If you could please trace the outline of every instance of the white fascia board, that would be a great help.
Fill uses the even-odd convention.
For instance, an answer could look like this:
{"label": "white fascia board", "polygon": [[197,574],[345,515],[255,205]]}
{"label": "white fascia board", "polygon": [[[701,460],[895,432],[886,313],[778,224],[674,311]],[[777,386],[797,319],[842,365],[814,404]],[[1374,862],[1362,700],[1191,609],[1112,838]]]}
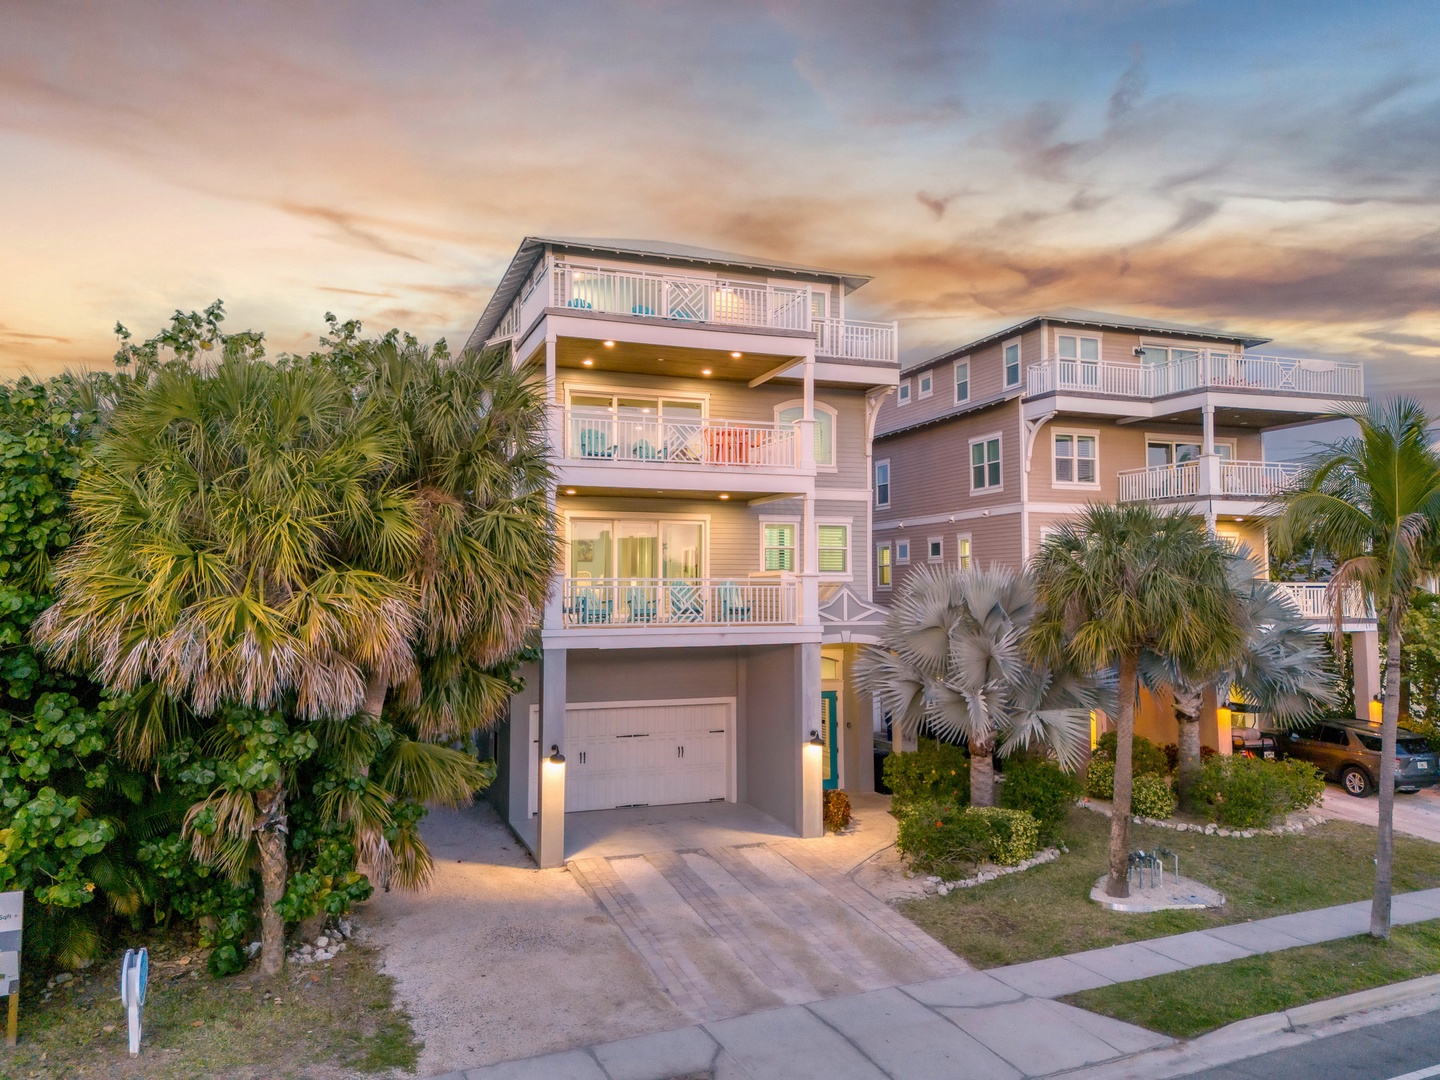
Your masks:
{"label": "white fascia board", "polygon": [[771,333],[764,328],[719,327],[715,324],[692,325],[661,323],[631,316],[598,313],[591,317],[578,317],[573,314],[561,314],[555,309],[547,309],[544,321],[546,333],[553,336],[591,339],[602,338],[663,348],[678,347],[796,357],[800,359],[813,357],[816,342],[812,335]]}
{"label": "white fascia board", "polygon": [[549,648],[619,649],[733,646],[820,643],[823,632],[821,625],[724,627],[666,624],[637,627],[547,629],[542,634],[542,645]]}
{"label": "white fascia board", "polygon": [[557,487],[591,487],[633,490],[642,495],[652,495],[658,490],[682,492],[691,491],[778,494],[792,499],[814,494],[814,481],[798,469],[772,469],[694,464],[671,464],[667,463],[633,464],[604,460],[589,462],[562,458],[555,462]]}

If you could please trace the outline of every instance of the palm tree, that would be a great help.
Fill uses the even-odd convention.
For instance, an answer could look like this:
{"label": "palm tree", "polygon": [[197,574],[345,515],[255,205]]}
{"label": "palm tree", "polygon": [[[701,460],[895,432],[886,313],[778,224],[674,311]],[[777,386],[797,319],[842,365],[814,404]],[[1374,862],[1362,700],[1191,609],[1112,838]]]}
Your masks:
{"label": "palm tree", "polygon": [[1297,489],[1283,497],[1275,529],[1282,545],[1307,531],[1338,563],[1326,593],[1333,607],[1337,639],[1347,599],[1358,592],[1381,614],[1387,637],[1387,662],[1382,707],[1382,738],[1375,892],[1371,916],[1371,935],[1388,938],[1391,918],[1394,776],[1404,618],[1421,575],[1434,561],[1440,513],[1440,458],[1431,447],[1431,419],[1417,401],[1403,397],[1341,411],[1336,417],[1355,421],[1359,433],[1330,443],[1314,456]]}
{"label": "palm tree", "polygon": [[858,667],[859,680],[905,733],[915,734],[924,722],[938,736],[964,739],[971,751],[971,805],[991,807],[995,803],[993,753],[1005,755],[1033,744],[1050,749],[1063,767],[1074,768],[1082,758],[1092,696],[1087,684],[1030,662],[1023,644],[1034,609],[1034,590],[1028,576],[1005,568],[954,570],[925,567],[911,573],[890,611],[878,645],[868,648]]}
{"label": "palm tree", "polygon": [[[403,885],[422,884],[431,870],[412,813],[397,821],[396,801],[459,803],[488,780],[474,757],[443,745],[491,722],[502,699],[490,667],[519,650],[553,566],[554,543],[543,503],[544,460],[534,445],[541,410],[532,389],[500,359],[467,355],[445,371],[436,356],[412,354],[406,380],[375,376],[358,390],[324,363],[273,365],[261,362],[252,341],[225,341],[224,358],[206,371],[186,363],[164,365],[120,388],[73,498],[84,536],[57,564],[57,601],[37,626],[37,639],[53,659],[137,697],[116,733],[131,761],[152,761],[174,736],[194,728],[236,766],[187,817],[195,854],[238,873],[253,860],[261,873],[263,970],[274,974],[284,963],[284,923],[276,908],[287,888],[286,803],[299,766],[322,746],[350,778],[321,795],[323,815],[351,826],[364,859]],[[392,687],[396,689],[392,730],[380,719]]]}
{"label": "palm tree", "polygon": [[1268,714],[1283,727],[1299,721],[1335,700],[1335,679],[1323,638],[1313,632],[1290,598],[1270,580],[1257,577],[1252,552],[1243,546],[1228,556],[1230,586],[1238,598],[1240,646],[1219,668],[1201,671],[1185,670],[1174,658],[1148,651],[1142,654],[1139,673],[1143,684],[1153,693],[1169,690],[1178,729],[1177,793],[1182,808],[1191,808],[1191,795],[1201,764],[1199,721],[1206,691],[1225,701],[1236,690],[1249,708]]}
{"label": "palm tree", "polygon": [[1079,671],[1097,672],[1112,666],[1118,672],[1116,717],[1117,745],[1107,893],[1118,898],[1128,895],[1128,822],[1132,795],[1134,726],[1141,656],[1147,651],[1172,658],[1184,671],[1218,670],[1240,645],[1236,596],[1228,585],[1226,551],[1206,533],[1203,522],[1181,511],[1160,512],[1145,504],[1095,505],[1060,525],[1043,543],[1033,565],[1041,609],[1032,623],[1031,649],[1040,662],[1069,664]]}

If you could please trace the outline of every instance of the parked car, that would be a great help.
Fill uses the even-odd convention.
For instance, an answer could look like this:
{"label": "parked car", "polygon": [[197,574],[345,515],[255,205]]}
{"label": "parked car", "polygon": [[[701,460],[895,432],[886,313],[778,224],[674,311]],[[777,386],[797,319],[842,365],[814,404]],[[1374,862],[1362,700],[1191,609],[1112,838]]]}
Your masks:
{"label": "parked car", "polygon": [[[1356,797],[1366,797],[1377,787],[1381,750],[1381,728],[1379,724],[1361,720],[1337,719],[1322,721],[1306,729],[1287,732],[1282,739],[1285,755],[1314,763],[1328,779],[1338,781],[1347,793]],[[1397,791],[1413,792],[1440,783],[1440,759],[1423,737],[1400,731],[1397,740],[1395,787]]]}

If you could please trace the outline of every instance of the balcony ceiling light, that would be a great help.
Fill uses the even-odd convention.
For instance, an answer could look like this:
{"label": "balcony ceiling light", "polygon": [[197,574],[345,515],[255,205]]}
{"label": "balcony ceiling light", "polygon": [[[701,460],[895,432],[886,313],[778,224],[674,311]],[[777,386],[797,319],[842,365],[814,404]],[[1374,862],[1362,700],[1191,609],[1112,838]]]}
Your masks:
{"label": "balcony ceiling light", "polygon": [[587,366],[588,367],[593,366],[594,362],[592,358],[585,358],[582,362],[583,366]]}
{"label": "balcony ceiling light", "polygon": [[721,501],[728,500],[731,496],[727,493],[722,493],[718,496]]}
{"label": "balcony ceiling light", "polygon": [[712,375],[712,370],[709,368],[704,368],[701,375],[708,376]]}
{"label": "balcony ceiling light", "polygon": [[565,489],[565,494],[572,496],[576,494],[576,489],[572,488]]}
{"label": "balcony ceiling light", "polygon": [[742,357],[744,355],[738,351],[732,351],[730,356],[737,359]]}
{"label": "balcony ceiling light", "polygon": [[604,347],[608,348],[612,348],[615,346],[615,342],[612,340],[607,340],[603,342]]}

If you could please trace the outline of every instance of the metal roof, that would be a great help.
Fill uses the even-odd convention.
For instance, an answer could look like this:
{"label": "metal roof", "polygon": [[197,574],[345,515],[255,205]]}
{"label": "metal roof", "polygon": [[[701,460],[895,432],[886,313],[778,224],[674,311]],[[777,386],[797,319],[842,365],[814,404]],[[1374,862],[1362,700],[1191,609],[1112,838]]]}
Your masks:
{"label": "metal roof", "polygon": [[902,371],[903,376],[964,355],[1001,339],[1019,334],[1041,322],[1052,322],[1086,327],[1186,335],[1191,338],[1221,341],[1238,341],[1247,349],[1272,340],[1266,337],[1227,331],[1223,329],[1075,308],[1065,307],[1030,316],[1024,320],[920,362]]}
{"label": "metal roof", "polygon": [[467,341],[467,347],[482,345],[502,320],[511,303],[548,246],[575,252],[605,255],[627,255],[743,270],[803,274],[839,280],[848,293],[871,281],[871,276],[780,261],[690,245],[643,239],[526,236],[522,241]]}

